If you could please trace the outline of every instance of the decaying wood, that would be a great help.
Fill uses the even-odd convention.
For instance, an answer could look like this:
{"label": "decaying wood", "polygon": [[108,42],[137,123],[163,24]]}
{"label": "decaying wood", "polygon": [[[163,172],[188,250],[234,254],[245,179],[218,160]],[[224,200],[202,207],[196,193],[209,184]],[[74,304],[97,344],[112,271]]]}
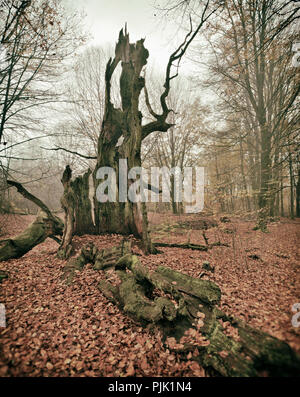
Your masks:
{"label": "decaying wood", "polygon": [[154,246],[159,247],[165,247],[178,248],[195,250],[202,251],[208,251],[208,249],[210,249],[216,246],[223,246],[228,247],[229,245],[225,243],[217,242],[211,244],[205,245],[201,245],[189,243],[181,243],[183,244],[175,243],[170,243],[156,242],[155,241]]}
{"label": "decaying wood", "polygon": [[197,349],[199,354],[191,356],[208,370],[218,375],[225,376],[290,376],[299,375],[300,365],[300,359],[287,344],[259,330],[252,328],[240,320],[225,314],[219,310],[217,306],[221,299],[221,292],[218,286],[211,281],[194,278],[166,267],[160,266],[152,273],[142,265],[137,257],[129,252],[130,246],[123,250],[122,246],[107,250],[98,251],[89,257],[89,261],[95,264],[94,268],[104,270],[108,267],[113,268],[121,281],[119,285],[114,285],[108,281],[101,281],[98,288],[107,298],[122,309],[125,313],[145,326],[150,324],[161,329],[168,347],[182,354],[183,358]]}
{"label": "decaying wood", "polygon": [[17,188],[18,192],[38,206],[41,210],[35,220],[20,234],[18,236],[0,241],[0,261],[12,259],[21,257],[37,245],[43,242],[46,238],[50,237],[56,241],[59,241],[57,237],[63,235],[63,223],[61,219],[53,214],[47,206],[39,199],[25,189],[20,183],[13,181],[7,181],[7,184]]}
{"label": "decaying wood", "polygon": [[0,261],[4,261],[7,260],[21,257],[28,252],[37,245],[43,242],[48,237],[52,238],[58,235],[62,235],[63,231],[63,222],[57,217],[50,217],[45,213],[41,211],[33,222],[20,234],[16,237],[0,241]]}
{"label": "decaying wood", "polygon": [[[117,175],[126,171],[124,164],[120,166],[119,160],[126,160],[128,170],[137,167],[141,167],[141,147],[143,139],[153,132],[158,131],[166,132],[173,124],[168,123],[168,116],[171,111],[168,106],[167,99],[171,86],[171,80],[175,78],[178,73],[172,73],[174,66],[178,69],[179,64],[187,49],[205,22],[204,18],[195,30],[191,24],[190,29],[183,41],[171,55],[167,65],[164,86],[160,99],[160,109],[159,113],[154,112],[151,106],[147,90],[145,86],[145,79],[143,71],[146,65],[149,54],[144,45],[144,39],[139,40],[135,43],[130,43],[127,27],[121,30],[115,48],[115,56],[107,62],[105,76],[105,106],[102,126],[98,141],[97,163],[94,172],[95,186],[97,190],[103,177],[99,176],[97,171],[103,167],[110,167],[114,169]],[[147,223],[147,213],[145,203],[140,206],[135,202],[122,198],[122,200],[108,201],[100,203],[95,198],[95,220],[97,233],[117,233],[127,235],[131,234],[142,238],[144,253],[157,253],[151,241]],[[120,88],[121,108],[115,108],[111,96],[111,79],[119,63],[121,63]],[[140,104],[140,95],[143,89],[145,90],[146,104],[153,120],[143,125],[143,117]],[[118,195],[120,188],[118,178],[116,182]]]}
{"label": "decaying wood", "polygon": [[61,181],[65,190],[61,199],[61,204],[65,214],[64,217],[64,227],[62,240],[60,246],[58,250],[58,255],[61,259],[65,259],[69,257],[72,251],[72,241],[74,229],[74,204],[75,198],[72,191],[71,187],[71,183],[72,171],[68,164],[64,171]]}
{"label": "decaying wood", "polygon": [[64,268],[64,273],[62,279],[66,280],[66,283],[69,284],[73,281],[74,276],[76,272],[82,270],[84,266],[88,263],[94,263],[94,270],[104,270],[108,268],[117,266],[119,259],[124,257],[127,254],[131,252],[131,245],[130,241],[124,240],[120,246],[114,247],[110,249],[104,250],[98,250],[92,243],[88,244],[81,249],[80,253],[77,257],[69,259],[69,260]]}
{"label": "decaying wood", "polygon": [[155,242],[154,245],[158,247],[167,247],[176,248],[189,249],[193,250],[206,251],[208,250],[208,246],[201,245],[189,243],[181,243],[183,244],[175,243],[171,243]]}
{"label": "decaying wood", "polygon": [[2,270],[0,270],[0,284],[2,281],[3,280],[7,278],[8,278],[8,273]]}
{"label": "decaying wood", "polygon": [[92,209],[89,194],[89,177],[91,174],[90,168],[83,176],[79,176],[72,181],[72,171],[68,164],[64,171],[61,182],[62,182],[64,188],[64,192],[61,200],[61,204],[65,214],[64,230],[61,244],[58,250],[58,257],[65,259],[69,258],[72,252],[72,239],[74,235],[93,234],[95,229],[92,218]]}

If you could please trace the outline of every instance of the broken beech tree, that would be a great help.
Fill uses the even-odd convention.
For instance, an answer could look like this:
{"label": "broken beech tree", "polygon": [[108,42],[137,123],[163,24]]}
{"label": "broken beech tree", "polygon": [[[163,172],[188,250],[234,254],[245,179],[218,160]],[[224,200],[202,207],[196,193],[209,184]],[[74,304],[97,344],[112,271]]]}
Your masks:
{"label": "broken beech tree", "polygon": [[197,354],[191,356],[214,375],[229,376],[292,376],[299,375],[300,367],[300,359],[287,344],[261,331],[252,328],[240,320],[227,315],[219,310],[217,306],[221,299],[221,292],[218,286],[211,281],[194,278],[166,267],[160,266],[152,273],[142,265],[137,257],[131,254],[130,245],[124,242],[121,246],[99,251],[92,244],[82,249],[80,256],[71,260],[65,269],[65,277],[69,277],[75,269],[80,271],[85,263],[93,263],[95,270],[113,269],[121,282],[113,284],[109,281],[103,281],[99,282],[99,288],[106,298],[115,304],[131,317],[144,325],[158,326],[162,330],[167,347],[182,354],[183,358],[197,349]]}
{"label": "broken beech tree", "polygon": [[[161,113],[155,113],[150,104],[145,84],[145,79],[142,75],[142,70],[147,63],[148,51],[144,46],[144,38],[133,44],[129,42],[129,35],[126,29],[120,31],[119,38],[115,48],[115,57],[109,60],[106,67],[105,80],[105,107],[102,127],[98,141],[97,164],[94,173],[95,189],[99,188],[100,181],[99,170],[103,167],[111,167],[117,175],[124,175],[127,181],[127,172],[135,167],[141,167],[141,141],[154,131],[161,131],[166,132],[172,125],[167,122],[167,118],[171,110],[168,108],[166,100],[170,90],[170,82],[177,74],[171,76],[171,70],[175,62],[179,62],[203,24],[204,19],[193,33],[192,26],[184,41],[170,57],[167,67],[163,93],[160,98]],[[134,203],[127,199],[127,188],[125,197],[118,200],[120,189],[118,176],[112,183],[116,183],[116,202],[99,202],[95,196],[95,218],[97,233],[118,233],[127,235],[132,234],[142,238],[145,252],[154,252],[155,248],[151,243],[148,231],[148,223],[145,203]],[[115,108],[111,100],[111,79],[119,63],[121,63],[120,90],[121,108]],[[145,92],[146,104],[153,121],[143,125],[143,116],[140,110],[139,101],[140,94],[143,88]]]}
{"label": "broken beech tree", "polygon": [[48,236],[58,242],[60,240],[56,237],[63,235],[63,223],[61,219],[52,214],[48,207],[39,199],[30,193],[19,183],[12,181],[7,181],[7,184],[17,188],[18,192],[38,206],[41,210],[35,220],[20,234],[16,237],[0,241],[0,261],[17,258],[21,257],[37,245],[43,242]]}

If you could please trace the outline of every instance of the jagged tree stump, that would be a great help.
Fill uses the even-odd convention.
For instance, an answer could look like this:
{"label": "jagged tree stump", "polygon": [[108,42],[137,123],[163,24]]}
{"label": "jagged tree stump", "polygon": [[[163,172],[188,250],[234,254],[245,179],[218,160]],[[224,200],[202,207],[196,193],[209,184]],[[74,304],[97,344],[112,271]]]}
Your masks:
{"label": "jagged tree stump", "polygon": [[225,314],[216,307],[221,301],[221,292],[218,286],[213,282],[194,278],[166,267],[160,266],[152,273],[140,263],[139,259],[130,253],[130,246],[122,247],[99,251],[89,247],[89,252],[94,252],[89,257],[88,261],[94,263],[94,269],[101,270],[113,267],[121,282],[117,286],[107,281],[100,281],[99,288],[101,292],[128,315],[145,326],[151,324],[161,329],[168,347],[177,351],[185,357],[189,353],[198,350],[199,354],[192,357],[204,367],[215,374],[223,376],[294,376],[300,374],[300,359],[287,344],[259,330],[252,328],[240,320]]}
{"label": "jagged tree stump", "polygon": [[90,168],[83,176],[79,176],[73,180],[71,180],[72,176],[72,171],[68,164],[64,171],[61,181],[64,188],[64,192],[61,200],[61,204],[65,214],[64,219],[64,228],[62,241],[58,250],[58,258],[65,259],[69,258],[72,252],[72,240],[74,235],[93,234],[95,233],[95,227],[93,223],[91,202],[89,196],[89,178],[91,174]]}

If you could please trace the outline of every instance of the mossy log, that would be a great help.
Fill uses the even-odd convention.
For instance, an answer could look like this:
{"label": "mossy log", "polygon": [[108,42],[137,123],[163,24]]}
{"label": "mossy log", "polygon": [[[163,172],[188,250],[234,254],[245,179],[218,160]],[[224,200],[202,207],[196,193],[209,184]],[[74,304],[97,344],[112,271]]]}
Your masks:
{"label": "mossy log", "polygon": [[16,237],[0,241],[0,261],[3,261],[11,259],[19,258],[28,252],[37,245],[43,242],[48,237],[56,239],[56,235],[62,235],[63,231],[63,222],[58,217],[51,215],[51,217],[47,214],[45,212],[41,211],[33,222],[20,234]]}
{"label": "mossy log", "polygon": [[122,261],[126,260],[126,256],[131,250],[131,242],[124,240],[120,246],[115,247],[108,249],[99,250],[91,243],[88,244],[81,249],[80,254],[76,257],[69,259],[66,265],[63,270],[63,274],[62,278],[68,284],[72,283],[76,271],[81,271],[87,263],[94,263],[94,270],[104,270],[110,267],[118,267],[118,261],[120,261],[122,267]]}
{"label": "mossy log", "polygon": [[[97,265],[94,269],[105,269],[108,263],[112,268],[112,259],[115,260],[115,270],[120,280],[120,284],[114,285],[107,281],[101,281],[99,288],[108,299],[118,306],[127,314],[145,326],[149,324],[157,326],[162,330],[166,343],[172,342],[169,348],[174,349],[185,357],[189,352],[193,352],[198,349],[199,354],[192,358],[216,375],[235,377],[248,376],[297,376],[300,372],[300,359],[290,347],[285,343],[260,330],[254,329],[240,320],[225,314],[219,310],[217,306],[221,299],[221,292],[218,286],[213,282],[194,278],[166,267],[160,266],[152,273],[140,263],[139,259],[127,251],[122,257],[122,249],[119,247],[112,250],[104,250],[101,255],[97,254]],[[121,254],[118,258],[117,252]]]}
{"label": "mossy log", "polygon": [[62,236],[64,225],[60,218],[52,214],[49,208],[43,202],[28,191],[18,182],[8,180],[7,183],[10,186],[15,187],[22,196],[32,202],[40,208],[38,215],[34,221],[20,234],[16,237],[0,241],[0,261],[3,261],[22,257],[26,253],[49,237],[60,243],[58,236]]}
{"label": "mossy log", "polygon": [[3,280],[5,279],[8,278],[8,273],[2,270],[0,270],[0,285],[2,281]]}

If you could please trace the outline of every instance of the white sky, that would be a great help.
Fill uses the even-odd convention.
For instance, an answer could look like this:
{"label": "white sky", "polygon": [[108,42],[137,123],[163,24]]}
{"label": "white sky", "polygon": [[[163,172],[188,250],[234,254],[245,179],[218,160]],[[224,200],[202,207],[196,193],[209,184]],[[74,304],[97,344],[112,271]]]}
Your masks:
{"label": "white sky", "polygon": [[[146,38],[144,45],[149,51],[148,63],[159,69],[164,71],[170,55],[184,36],[184,32],[178,34],[176,26],[169,21],[163,21],[160,17],[156,16],[157,12],[153,6],[153,0],[62,0],[65,5],[74,9],[84,10],[86,14],[86,27],[91,33],[93,37],[92,44],[103,46],[110,44],[114,46],[118,38],[119,31],[124,27],[126,21],[130,37],[130,41],[134,42],[142,38]],[[182,72],[188,68],[187,61],[182,63]]]}

